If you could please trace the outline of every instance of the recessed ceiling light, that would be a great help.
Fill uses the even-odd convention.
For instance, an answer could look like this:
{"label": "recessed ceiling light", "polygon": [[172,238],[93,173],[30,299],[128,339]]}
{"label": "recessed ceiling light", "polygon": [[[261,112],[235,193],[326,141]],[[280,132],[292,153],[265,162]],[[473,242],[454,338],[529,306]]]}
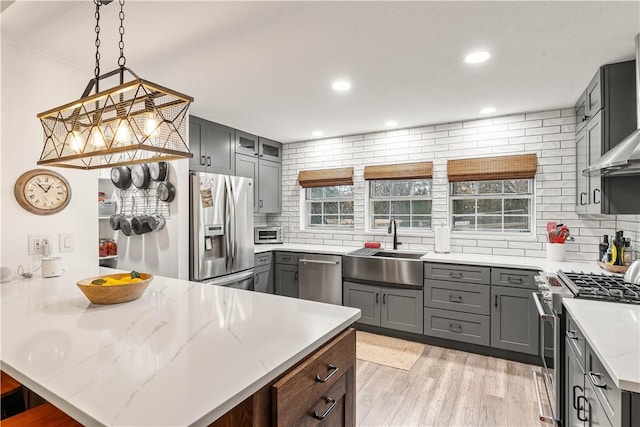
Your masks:
{"label": "recessed ceiling light", "polygon": [[491,53],[484,51],[477,51],[479,52],[474,52],[470,54],[465,57],[465,62],[470,64],[474,64],[483,62],[487,60],[491,57]]}
{"label": "recessed ceiling light", "polygon": [[492,107],[484,107],[486,108],[482,108],[479,112],[481,114],[490,114],[496,112],[496,108]]}
{"label": "recessed ceiling light", "polygon": [[398,125],[398,123],[396,121],[392,120],[385,122],[385,126],[388,127],[393,127]]}
{"label": "recessed ceiling light", "polygon": [[313,131],[312,134],[313,137],[319,137],[323,136],[323,132],[321,131]]}
{"label": "recessed ceiling light", "polygon": [[332,84],[332,89],[338,91],[346,91],[350,89],[351,87],[351,83],[347,81],[337,81]]}

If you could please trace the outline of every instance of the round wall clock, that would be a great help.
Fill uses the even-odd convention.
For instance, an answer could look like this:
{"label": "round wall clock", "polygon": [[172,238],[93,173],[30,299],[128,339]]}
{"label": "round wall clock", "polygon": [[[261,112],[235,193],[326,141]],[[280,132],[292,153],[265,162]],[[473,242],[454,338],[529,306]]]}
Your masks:
{"label": "round wall clock", "polygon": [[14,187],[14,194],[18,202],[23,208],[32,213],[39,215],[48,215],[57,213],[64,209],[69,203],[71,196],[71,189],[69,183],[63,176],[56,172],[45,169],[33,169],[22,174],[17,180]]}

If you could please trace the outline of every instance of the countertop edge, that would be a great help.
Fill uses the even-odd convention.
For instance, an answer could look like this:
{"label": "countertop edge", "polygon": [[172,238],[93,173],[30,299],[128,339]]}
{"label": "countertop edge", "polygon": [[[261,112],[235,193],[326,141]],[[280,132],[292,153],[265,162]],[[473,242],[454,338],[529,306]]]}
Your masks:
{"label": "countertop edge", "polygon": [[[616,371],[610,363],[607,356],[603,354],[599,347],[594,344],[594,340],[590,335],[588,329],[581,323],[579,315],[570,307],[571,303],[570,301],[580,301],[571,299],[568,301],[563,301],[563,305],[574,319],[580,328],[590,346],[596,354],[608,373],[614,381],[616,386],[622,391],[634,392],[635,393],[640,393],[640,382],[626,379],[621,379]],[[615,303],[601,302],[597,302],[601,304],[613,304]],[[569,304],[565,304],[565,302],[569,302]]]}

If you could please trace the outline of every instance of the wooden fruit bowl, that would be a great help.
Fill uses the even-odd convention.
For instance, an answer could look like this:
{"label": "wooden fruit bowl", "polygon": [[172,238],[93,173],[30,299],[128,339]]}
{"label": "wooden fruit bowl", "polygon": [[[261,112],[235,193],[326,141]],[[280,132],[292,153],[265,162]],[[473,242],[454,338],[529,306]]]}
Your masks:
{"label": "wooden fruit bowl", "polygon": [[154,277],[152,274],[144,273],[140,273],[141,282],[136,282],[119,285],[95,285],[90,283],[96,279],[104,279],[109,278],[118,279],[126,275],[126,273],[119,273],[89,278],[77,282],[77,285],[87,298],[94,304],[116,304],[135,300],[140,298]]}

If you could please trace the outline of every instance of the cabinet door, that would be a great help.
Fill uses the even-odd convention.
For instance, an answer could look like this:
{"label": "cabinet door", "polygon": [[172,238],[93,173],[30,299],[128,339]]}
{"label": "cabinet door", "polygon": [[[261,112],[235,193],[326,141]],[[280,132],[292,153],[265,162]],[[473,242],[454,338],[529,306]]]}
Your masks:
{"label": "cabinet door", "polygon": [[575,105],[576,117],[576,131],[580,130],[587,124],[588,118],[586,114],[587,110],[586,103],[586,92],[584,92],[577,101]]}
{"label": "cabinet door", "polygon": [[[602,112],[599,112],[591,118],[586,126],[586,136],[588,151],[588,163],[591,164],[600,158],[602,153]],[[589,193],[588,197],[589,201],[589,205],[587,211],[588,213],[597,214],[601,213],[601,185],[602,181],[600,177],[589,177],[588,183],[589,187],[588,189]]]}
{"label": "cabinet door", "polygon": [[420,291],[405,289],[385,288],[381,288],[382,296],[381,319],[380,325],[387,328],[422,334],[424,321],[423,316],[423,293]]}
{"label": "cabinet door", "polygon": [[258,159],[259,158],[245,155],[236,155],[236,176],[251,178],[253,179],[253,209],[254,213],[259,213],[258,198],[259,191],[258,172]]}
{"label": "cabinet door", "polygon": [[567,342],[565,346],[566,350],[565,359],[565,392],[564,413],[565,427],[584,427],[584,422],[579,419],[578,416],[584,419],[586,415],[585,400],[579,396],[584,396],[584,374],[573,351]]}
{"label": "cabinet door", "polygon": [[201,141],[201,157],[206,156],[206,171],[210,172],[230,175],[234,175],[235,169],[235,129],[212,122],[206,121],[204,137]]}
{"label": "cabinet door", "polygon": [[612,423],[607,417],[604,409],[597,397],[595,392],[589,380],[585,380],[584,389],[584,395],[585,399],[581,399],[583,404],[587,407],[585,412],[588,420],[585,424],[589,427],[612,427]]}
{"label": "cabinet door", "polygon": [[254,290],[257,292],[270,293],[274,293],[272,276],[271,273],[271,267],[268,265],[254,268]]}
{"label": "cabinet door", "polygon": [[282,145],[281,143],[264,138],[259,138],[259,157],[264,160],[280,162],[282,161]]}
{"label": "cabinet door", "polygon": [[379,287],[349,282],[344,282],[343,289],[343,304],[350,307],[359,308],[361,311],[361,317],[358,321],[359,323],[377,326],[381,325],[380,317],[381,291]]}
{"label": "cabinet door", "polygon": [[242,154],[250,156],[257,157],[259,148],[259,138],[256,136],[236,129],[236,154]]}
{"label": "cabinet door", "polygon": [[492,286],[491,292],[492,298],[491,329],[491,347],[531,354],[539,354],[539,323],[538,314],[531,290],[516,288],[510,288],[498,286]]}
{"label": "cabinet door", "polygon": [[258,202],[258,208],[260,213],[277,213],[281,212],[281,173],[282,167],[281,163],[263,160],[259,160],[258,186],[259,195]]}
{"label": "cabinet door", "polygon": [[275,273],[275,289],[277,295],[287,296],[295,298],[298,298],[298,269],[297,265],[288,265],[276,264]]}
{"label": "cabinet door", "polygon": [[604,107],[603,102],[602,89],[603,91],[602,79],[603,75],[600,68],[588,86],[586,92],[586,114],[589,118],[590,121],[595,114],[599,111]]}
{"label": "cabinet door", "polygon": [[201,141],[203,137],[205,121],[195,116],[189,116],[189,148],[193,155],[193,156],[189,161],[189,169],[196,171],[204,171],[206,168],[206,156],[201,155]]}
{"label": "cabinet door", "polygon": [[589,201],[588,191],[589,179],[588,177],[583,176],[582,172],[588,165],[588,150],[587,145],[586,130],[582,129],[576,136],[576,213],[580,214],[584,214],[587,212],[587,208]]}

